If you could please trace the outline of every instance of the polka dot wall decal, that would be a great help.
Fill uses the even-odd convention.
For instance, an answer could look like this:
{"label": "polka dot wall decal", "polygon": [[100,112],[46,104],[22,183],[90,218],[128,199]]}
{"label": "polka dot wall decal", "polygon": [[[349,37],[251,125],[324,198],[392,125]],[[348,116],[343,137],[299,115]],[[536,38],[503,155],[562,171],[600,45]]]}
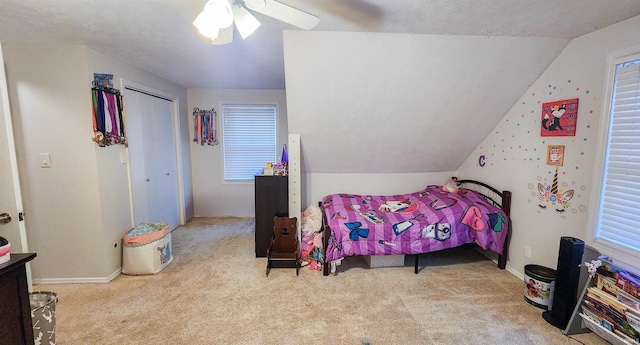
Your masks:
{"label": "polka dot wall decal", "polygon": [[581,151],[581,155],[584,155],[586,153],[582,152]]}
{"label": "polka dot wall decal", "polygon": [[579,91],[580,90],[579,86],[577,89],[576,87],[576,91]]}
{"label": "polka dot wall decal", "polygon": [[588,90],[585,92],[588,94],[591,92]]}
{"label": "polka dot wall decal", "polygon": [[571,80],[568,80],[568,83],[571,83]]}

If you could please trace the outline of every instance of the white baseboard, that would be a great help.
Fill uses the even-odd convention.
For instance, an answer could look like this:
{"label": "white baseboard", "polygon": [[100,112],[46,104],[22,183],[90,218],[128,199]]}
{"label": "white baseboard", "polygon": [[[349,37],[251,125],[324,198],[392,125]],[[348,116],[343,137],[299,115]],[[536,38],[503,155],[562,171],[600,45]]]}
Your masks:
{"label": "white baseboard", "polygon": [[94,283],[108,283],[114,279],[121,274],[121,268],[119,268],[110,275],[106,277],[96,277],[74,278],[45,278],[39,279],[33,278],[33,285],[43,285],[66,284],[71,284]]}
{"label": "white baseboard", "polygon": [[[513,275],[517,277],[524,282],[524,273],[520,272],[511,266],[507,264],[504,268]],[[496,265],[498,264],[498,260],[496,258],[494,253],[477,248],[477,251],[482,254],[486,257],[493,261]]]}

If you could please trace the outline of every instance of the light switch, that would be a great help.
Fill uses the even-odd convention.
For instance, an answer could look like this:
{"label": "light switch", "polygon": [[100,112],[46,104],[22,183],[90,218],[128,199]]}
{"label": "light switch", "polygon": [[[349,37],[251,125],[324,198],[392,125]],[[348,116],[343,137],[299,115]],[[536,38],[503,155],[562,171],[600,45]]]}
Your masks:
{"label": "light switch", "polygon": [[123,164],[127,164],[127,161],[126,152],[121,152],[119,153],[120,157],[120,163]]}
{"label": "light switch", "polygon": [[39,154],[40,164],[41,168],[51,168],[51,163],[50,154],[48,153],[41,153]]}

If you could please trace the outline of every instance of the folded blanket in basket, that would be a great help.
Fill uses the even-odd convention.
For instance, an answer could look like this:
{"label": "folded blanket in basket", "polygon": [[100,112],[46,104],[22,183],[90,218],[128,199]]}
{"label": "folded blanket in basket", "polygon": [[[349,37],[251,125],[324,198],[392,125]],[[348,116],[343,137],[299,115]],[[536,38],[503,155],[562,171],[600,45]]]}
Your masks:
{"label": "folded blanket in basket", "polygon": [[139,245],[149,243],[164,237],[170,230],[168,223],[154,222],[144,222],[139,224],[134,228],[130,230],[124,235],[123,239],[124,245]]}

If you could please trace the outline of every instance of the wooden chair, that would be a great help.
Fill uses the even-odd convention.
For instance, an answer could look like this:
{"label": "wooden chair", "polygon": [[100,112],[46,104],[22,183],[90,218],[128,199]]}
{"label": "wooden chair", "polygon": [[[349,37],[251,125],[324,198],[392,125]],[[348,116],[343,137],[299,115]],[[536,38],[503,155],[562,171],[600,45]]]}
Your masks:
{"label": "wooden chair", "polygon": [[268,276],[272,267],[281,267],[296,268],[296,274],[298,277],[300,265],[299,244],[297,237],[297,217],[292,218],[275,216],[274,221],[273,236],[267,251],[267,262],[266,275]]}

